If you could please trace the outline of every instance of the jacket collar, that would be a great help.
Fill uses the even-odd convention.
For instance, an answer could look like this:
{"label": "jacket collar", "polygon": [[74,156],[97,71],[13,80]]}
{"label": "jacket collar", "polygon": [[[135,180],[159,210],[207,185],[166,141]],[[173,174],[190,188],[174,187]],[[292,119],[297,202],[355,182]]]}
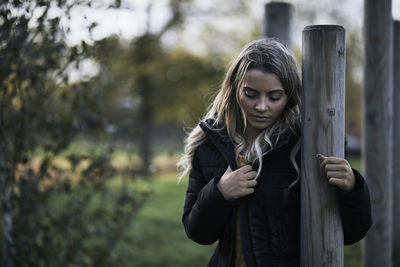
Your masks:
{"label": "jacket collar", "polygon": [[208,119],[205,121],[201,121],[199,125],[203,131],[209,139],[215,146],[222,155],[226,161],[230,166],[232,170],[236,170],[237,168],[236,158],[234,152],[234,147],[228,134],[226,127],[223,125],[218,124],[216,125],[214,124],[215,120],[213,119]]}
{"label": "jacket collar", "polygon": [[[236,170],[237,166],[233,143],[232,142],[229,136],[225,125],[218,124],[214,125],[215,119],[208,119],[204,121],[201,121],[199,125],[203,131],[209,139],[215,146],[222,155],[226,161],[230,166],[232,170]],[[288,130],[280,135],[279,138],[274,137],[271,141],[274,145],[273,149],[269,151],[266,155],[270,154],[284,146],[292,140],[294,136],[299,135],[300,131],[300,126],[301,125],[297,124],[294,130]]]}

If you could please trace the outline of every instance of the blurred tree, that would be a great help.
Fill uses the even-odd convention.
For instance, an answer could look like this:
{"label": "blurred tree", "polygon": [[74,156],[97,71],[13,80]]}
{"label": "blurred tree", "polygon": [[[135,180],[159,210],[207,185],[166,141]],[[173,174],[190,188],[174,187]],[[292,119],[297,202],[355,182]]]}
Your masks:
{"label": "blurred tree", "polygon": [[132,43],[132,48],[130,56],[131,64],[135,66],[134,78],[135,84],[133,89],[139,97],[140,101],[137,114],[140,128],[139,137],[140,135],[140,155],[142,162],[142,175],[146,177],[150,174],[151,158],[151,136],[154,129],[155,111],[155,105],[154,101],[158,96],[158,92],[164,90],[163,85],[153,74],[160,73],[158,60],[162,55],[161,39],[166,32],[175,27],[181,26],[185,18],[185,9],[192,0],[186,0],[182,1],[176,0],[169,0],[169,6],[172,14],[170,18],[158,32],[151,32],[151,2],[148,6],[147,19],[147,30],[143,35],[136,38]]}
{"label": "blurred tree", "polygon": [[171,1],[169,6],[171,10],[171,17],[159,31],[153,32],[150,25],[151,15],[151,5],[147,6],[148,27],[146,32],[127,43],[122,42],[115,36],[98,41],[95,45],[95,58],[99,64],[101,70],[94,82],[94,87],[100,88],[105,109],[110,110],[110,104],[115,108],[108,115],[110,124],[129,125],[135,125],[134,129],[140,148],[140,155],[142,162],[142,176],[148,176],[151,163],[151,147],[156,126],[166,122],[181,126],[182,119],[191,124],[205,111],[205,97],[210,94],[212,88],[218,87],[221,79],[220,73],[222,62],[217,58],[213,59],[194,55],[183,48],[165,47],[162,42],[163,36],[173,29],[182,25],[186,10],[188,10],[191,1]]}
{"label": "blurred tree", "polygon": [[[66,150],[74,137],[82,131],[95,127],[101,131],[102,127],[101,115],[98,106],[98,96],[86,82],[70,83],[68,78],[71,69],[77,68],[88,53],[88,46],[83,40],[80,44],[70,47],[65,42],[65,35],[69,30],[65,20],[69,18],[71,10],[79,6],[90,7],[92,1],[80,0],[73,1],[65,0],[25,0],[0,1],[0,166],[2,234],[2,266],[55,266],[83,262],[90,264],[97,264],[110,253],[113,244],[131,216],[138,207],[139,203],[134,194],[124,187],[119,193],[113,192],[114,197],[106,203],[116,206],[112,211],[105,211],[105,206],[97,204],[98,210],[94,213],[87,214],[93,207],[88,205],[101,194],[106,195],[111,192],[106,180],[114,173],[107,154],[111,151],[81,155],[73,152],[68,154],[68,167],[62,167],[55,162],[56,157]],[[105,247],[109,249],[89,246],[82,239],[89,240],[90,235],[99,235],[99,232],[107,235]],[[60,204],[53,198],[73,191],[74,196],[65,202],[58,215],[52,212],[57,209],[49,206]],[[116,9],[119,5],[120,1],[116,0],[109,6]],[[97,24],[93,23],[87,28],[90,32]],[[61,11],[54,16],[54,10]],[[84,167],[79,163],[86,161]]]}
{"label": "blurred tree", "polygon": [[[222,62],[208,57],[195,55],[183,48],[161,48],[156,58],[149,63],[151,71],[149,75],[157,90],[151,95],[151,101],[154,111],[154,120],[156,124],[171,123],[181,125],[183,121],[189,125],[193,125],[203,113],[211,97],[213,89],[218,88],[222,78]],[[123,125],[129,125],[132,129],[132,125],[140,119],[137,112],[141,99],[140,90],[138,93],[136,74],[139,68],[130,57],[132,50],[132,43],[126,43],[113,36],[96,42],[94,46],[95,59],[98,63],[100,68],[99,75],[92,79],[91,86],[97,89],[101,97],[102,109],[108,112],[103,115],[110,125],[117,124],[122,131],[128,131]],[[105,51],[112,51],[111,54]]]}
{"label": "blurred tree", "polygon": [[[212,65],[209,58],[195,55],[182,48],[174,48],[168,49],[162,46],[146,47],[146,49],[152,49],[152,56],[146,59],[145,65],[135,59],[143,48],[138,48],[136,39],[129,43],[124,43],[114,36],[99,41],[94,45],[95,59],[100,67],[99,75],[91,81],[93,87],[100,91],[102,107],[108,124],[113,126],[119,136],[126,135],[143,146],[143,134],[145,134],[143,127],[143,120],[148,121],[150,117],[151,124],[147,126],[152,130],[146,134],[147,138],[154,137],[156,129],[160,129],[161,125],[172,125],[181,128],[183,120],[187,125],[194,125],[204,112],[206,105],[212,93],[212,88],[218,88],[221,78],[221,62],[214,61]],[[104,52],[103,52],[112,50],[112,53]],[[144,102],[147,109],[143,108]],[[142,152],[146,151],[142,146]],[[135,139],[135,135],[140,137]],[[147,140],[153,144],[153,141]]]}

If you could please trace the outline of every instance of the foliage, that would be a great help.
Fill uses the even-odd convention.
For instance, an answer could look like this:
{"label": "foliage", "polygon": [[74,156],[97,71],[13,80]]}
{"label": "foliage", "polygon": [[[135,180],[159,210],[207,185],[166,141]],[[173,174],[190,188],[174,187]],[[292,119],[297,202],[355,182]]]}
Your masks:
{"label": "foliage", "polygon": [[[153,134],[156,129],[156,124],[165,123],[174,124],[181,128],[183,119],[192,124],[197,120],[205,109],[205,102],[202,98],[209,89],[216,86],[218,75],[217,64],[211,65],[207,59],[196,56],[183,49],[167,49],[162,45],[161,38],[170,28],[179,27],[183,18],[176,19],[172,17],[159,32],[154,33],[149,30],[145,33],[133,39],[129,43],[125,43],[114,36],[96,42],[94,49],[94,58],[99,64],[101,70],[99,74],[92,82],[92,86],[101,92],[104,110],[112,110],[106,117],[108,123],[114,125],[118,133],[129,133],[140,146],[140,152],[143,165],[143,174],[147,177],[151,159],[151,145],[153,141]],[[179,7],[179,11],[175,11],[178,7],[172,6],[173,13],[181,16],[183,7]],[[192,113],[185,112],[185,111],[190,105]],[[132,125],[140,125],[132,131]]]}
{"label": "foliage", "polygon": [[[152,154],[151,150],[152,136],[154,129],[154,124],[157,101],[156,99],[160,99],[160,92],[168,92],[168,88],[165,88],[164,80],[162,75],[164,52],[161,45],[161,38],[171,29],[181,26],[185,18],[185,11],[192,0],[170,0],[168,6],[171,12],[171,16],[156,33],[151,28],[151,16],[152,2],[149,3],[147,9],[147,28],[145,32],[133,40],[129,48],[122,55],[123,69],[119,69],[120,73],[111,75],[115,77],[122,77],[121,82],[128,84],[127,92],[132,95],[138,102],[137,107],[135,111],[136,117],[135,123],[140,125],[139,130],[136,134],[139,138],[139,150],[142,161],[142,175],[146,177],[150,175],[151,160]],[[100,55],[104,51],[103,47],[110,47],[110,44],[119,44],[112,40],[109,42],[102,42],[97,50],[97,55]],[[115,47],[116,52],[122,52],[125,50]],[[120,84],[118,81],[117,84],[111,84],[114,88]],[[106,58],[103,62],[108,62]]]}
{"label": "foliage", "polygon": [[[182,48],[167,49],[157,45],[150,46],[140,44],[147,41],[135,39],[127,44],[115,36],[97,41],[94,46],[94,58],[98,63],[101,69],[99,75],[92,80],[91,86],[95,87],[100,92],[103,111],[108,110],[105,116],[109,124],[115,124],[120,132],[129,131],[126,127],[131,125],[132,121],[139,122],[138,110],[142,100],[142,94],[139,80],[144,80],[143,76],[148,76],[153,89],[143,88],[148,91],[149,104],[154,112],[154,119],[157,124],[172,123],[180,125],[184,121],[190,125],[194,124],[203,113],[208,102],[213,88],[218,88],[222,78],[221,62],[210,63],[211,59],[195,55]],[[153,54],[152,58],[148,58],[145,64],[139,63],[142,53]],[[151,51],[143,53],[142,45]]]}
{"label": "foliage", "polygon": [[73,154],[67,154],[65,168],[58,164],[51,181],[44,182],[31,175],[28,180],[24,179],[20,181],[18,194],[14,198],[14,207],[18,208],[20,215],[15,217],[14,228],[18,230],[18,234],[14,235],[14,245],[19,256],[15,260],[16,266],[85,266],[89,265],[98,266],[107,261],[110,265],[114,265],[120,261],[119,255],[114,253],[114,249],[120,237],[130,225],[135,215],[140,208],[149,191],[136,189],[123,180],[119,181],[110,178],[115,170],[109,163],[110,159],[105,155]]}
{"label": "foliage", "polygon": [[[2,234],[2,266],[64,266],[70,264],[85,265],[89,264],[98,265],[112,252],[112,248],[140,206],[145,196],[139,192],[135,192],[124,186],[117,188],[108,184],[115,171],[109,161],[111,151],[105,150],[101,153],[80,153],[72,152],[64,156],[64,163],[60,164],[58,160],[74,138],[83,132],[94,129],[100,133],[100,137],[106,138],[97,93],[87,82],[73,83],[69,82],[68,76],[71,69],[77,68],[88,53],[88,45],[83,40],[79,45],[69,46],[65,41],[65,35],[68,31],[68,26],[64,20],[70,17],[71,10],[80,6],[90,6],[90,1],[83,0],[69,1],[32,0],[26,1],[13,0],[0,2],[0,165]],[[59,15],[51,15],[53,9],[61,11]],[[116,1],[111,6],[117,8],[121,1]],[[96,24],[91,24],[87,30],[91,31]]]}

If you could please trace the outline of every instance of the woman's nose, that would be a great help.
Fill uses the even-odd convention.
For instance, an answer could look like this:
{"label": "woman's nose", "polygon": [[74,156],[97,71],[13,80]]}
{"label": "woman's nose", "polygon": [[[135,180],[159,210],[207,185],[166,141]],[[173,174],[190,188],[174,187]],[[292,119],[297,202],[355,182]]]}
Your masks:
{"label": "woman's nose", "polygon": [[255,109],[256,107],[256,110],[261,112],[264,111],[268,110],[268,102],[266,98],[262,97],[257,103]]}

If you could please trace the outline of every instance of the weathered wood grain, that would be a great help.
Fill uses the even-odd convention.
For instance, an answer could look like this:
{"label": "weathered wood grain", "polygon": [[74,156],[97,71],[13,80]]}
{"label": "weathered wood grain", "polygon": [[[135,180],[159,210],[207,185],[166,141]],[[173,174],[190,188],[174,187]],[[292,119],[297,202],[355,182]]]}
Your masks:
{"label": "weathered wood grain", "polygon": [[334,25],[316,25],[306,27],[303,31],[303,49],[302,72],[303,89],[302,96],[302,147],[301,188],[301,266],[306,267],[312,266],[317,267],[339,267],[343,266],[343,235],[341,222],[335,195],[335,188],[328,183],[324,172],[320,167],[316,154],[321,153],[328,156],[344,157],[345,121],[345,31],[343,27]]}

